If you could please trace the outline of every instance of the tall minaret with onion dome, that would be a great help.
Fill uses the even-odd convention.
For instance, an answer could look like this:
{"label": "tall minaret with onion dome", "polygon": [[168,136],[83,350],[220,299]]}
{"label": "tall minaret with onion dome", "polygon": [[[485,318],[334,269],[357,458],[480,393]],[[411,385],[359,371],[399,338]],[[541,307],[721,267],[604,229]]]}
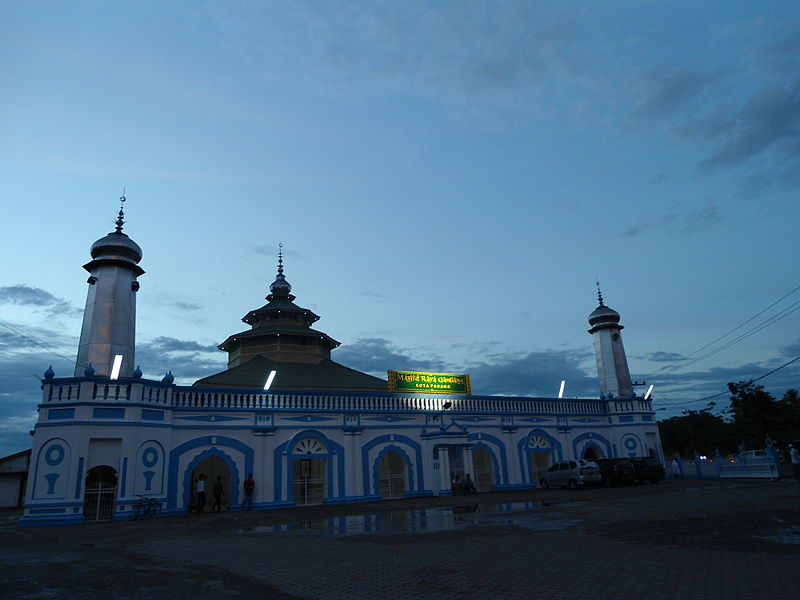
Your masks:
{"label": "tall minaret with onion dome", "polygon": [[635,397],[629,370],[620,332],[624,327],[619,324],[620,318],[619,313],[604,304],[598,281],[597,286],[598,306],[589,316],[589,322],[592,328],[587,331],[593,335],[601,395],[607,398],[630,398]]}
{"label": "tall minaret with onion dome", "polygon": [[116,221],[116,229],[93,244],[90,249],[92,260],[83,266],[90,274],[88,281],[89,286],[80,339],[74,376],[92,375],[110,377],[116,356],[121,356],[119,377],[132,377],[134,369],[136,294],[140,286],[136,278],[145,272],[138,264],[142,257],[142,249],[123,232],[124,218],[123,206],[126,199],[124,195],[120,198],[121,204]]}

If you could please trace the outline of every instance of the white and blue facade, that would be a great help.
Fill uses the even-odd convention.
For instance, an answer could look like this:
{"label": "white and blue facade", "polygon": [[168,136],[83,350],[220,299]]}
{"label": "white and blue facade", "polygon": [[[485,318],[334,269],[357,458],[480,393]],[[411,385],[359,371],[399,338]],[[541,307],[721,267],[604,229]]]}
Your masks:
{"label": "white and blue facade", "polygon": [[[251,473],[256,483],[252,508],[265,509],[312,504],[356,503],[386,498],[453,495],[469,473],[480,491],[536,488],[540,473],[556,461],[576,458],[663,455],[651,402],[635,395],[604,394],[598,399],[532,398],[472,395],[395,393],[379,390],[282,389],[268,390],[231,386],[176,386],[170,374],[161,381],[144,380],[138,370],[112,379],[107,372],[99,373],[85,366],[81,376],[58,378],[49,368],[42,383],[43,396],[34,433],[27,493],[22,525],[81,523],[88,520],[127,519],[141,495],[154,499],[162,505],[162,514],[185,513],[193,503],[197,477],[203,472],[211,482],[219,476],[226,491],[224,502],[229,510],[242,508],[244,479]],[[138,273],[129,262],[101,264]]]}

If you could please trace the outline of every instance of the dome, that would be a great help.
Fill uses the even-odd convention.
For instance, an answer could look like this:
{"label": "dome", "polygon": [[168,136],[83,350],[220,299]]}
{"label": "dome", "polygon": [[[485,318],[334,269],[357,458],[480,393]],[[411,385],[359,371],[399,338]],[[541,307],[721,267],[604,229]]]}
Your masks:
{"label": "dome", "polygon": [[285,297],[289,295],[291,291],[291,286],[286,280],[283,274],[279,273],[276,278],[274,282],[270,286],[270,291],[272,295],[280,297]]}
{"label": "dome", "polygon": [[139,263],[142,257],[142,251],[139,245],[122,232],[112,232],[95,242],[91,247],[90,251],[93,259],[117,259],[129,262]]}
{"label": "dome", "polygon": [[610,322],[617,323],[620,321],[620,316],[618,312],[602,304],[600,304],[589,316],[589,323],[593,326],[600,323],[606,323]]}

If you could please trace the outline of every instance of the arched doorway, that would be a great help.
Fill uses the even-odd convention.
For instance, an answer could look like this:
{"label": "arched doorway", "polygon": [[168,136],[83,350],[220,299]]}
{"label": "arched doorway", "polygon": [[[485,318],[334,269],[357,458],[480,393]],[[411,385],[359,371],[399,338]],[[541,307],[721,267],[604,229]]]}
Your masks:
{"label": "arched doorway", "polygon": [[115,469],[106,465],[94,467],[87,472],[85,483],[84,508],[84,517],[86,521],[105,521],[112,520],[114,512],[116,498],[117,474]]}
{"label": "arched doorway", "polygon": [[221,510],[227,510],[230,503],[232,495],[231,482],[231,474],[229,466],[223,459],[218,456],[208,456],[199,463],[195,468],[192,474],[192,504],[197,507],[196,488],[197,482],[201,474],[205,475],[205,496],[206,498],[204,510],[206,512],[210,511],[214,503],[213,488],[214,484],[219,476],[223,489]]}
{"label": "arched doorway", "polygon": [[401,455],[395,451],[388,451],[383,455],[379,464],[378,471],[379,489],[381,497],[385,499],[404,497],[406,490],[407,473],[406,472],[406,464]]}
{"label": "arched doorway", "polygon": [[326,495],[327,457],[318,455],[327,455],[327,449],[317,438],[307,437],[300,440],[293,449],[293,465],[292,484],[293,502],[298,505],[305,505],[322,504]]}
{"label": "arched doorway", "polygon": [[595,447],[590,445],[584,450],[584,454],[583,459],[590,461],[595,461],[599,458],[601,458]]}
{"label": "arched doorway", "polygon": [[543,435],[536,434],[530,437],[527,447],[529,454],[529,459],[531,482],[538,486],[542,473],[548,469],[553,463],[553,459],[552,446],[550,440]]}
{"label": "arched doorway", "polygon": [[495,483],[494,471],[492,457],[487,449],[478,447],[472,450],[472,454],[475,482],[478,491],[489,491]]}

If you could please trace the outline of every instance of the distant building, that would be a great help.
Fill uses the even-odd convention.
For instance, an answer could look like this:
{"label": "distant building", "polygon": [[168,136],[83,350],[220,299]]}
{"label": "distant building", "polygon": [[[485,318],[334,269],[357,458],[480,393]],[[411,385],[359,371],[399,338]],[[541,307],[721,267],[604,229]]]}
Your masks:
{"label": "distant building", "polygon": [[31,450],[26,450],[1,458],[0,459],[0,508],[9,508],[22,507],[25,495]]}
{"label": "distant building", "polygon": [[[600,303],[589,319],[597,357],[602,396],[588,399],[532,398],[472,395],[468,386],[455,393],[441,393],[443,384],[418,391],[389,391],[389,382],[336,363],[330,354],[340,343],[312,326],[320,317],[296,304],[279,254],[277,275],[263,306],[247,313],[242,320],[251,328],[229,336],[219,347],[228,353],[228,368],[187,386],[175,385],[171,371],[160,381],[144,380],[135,362],[135,297],[139,289],[141,248],[122,231],[124,214],[121,209],[115,230],[91,246],[89,288],[74,377],[57,378],[51,367],[45,372],[22,525],[31,525],[128,518],[141,495],[156,499],[164,514],[181,513],[195,505],[199,474],[209,483],[222,478],[227,508],[237,510],[243,503],[243,481],[252,473],[256,483],[252,506],[257,509],[315,504],[353,503],[388,498],[454,494],[469,473],[480,491],[536,488],[541,472],[557,461],[580,458],[663,455],[651,402],[634,394],[620,335],[619,314]],[[431,374],[400,374],[408,379],[450,381],[460,377]]]}

